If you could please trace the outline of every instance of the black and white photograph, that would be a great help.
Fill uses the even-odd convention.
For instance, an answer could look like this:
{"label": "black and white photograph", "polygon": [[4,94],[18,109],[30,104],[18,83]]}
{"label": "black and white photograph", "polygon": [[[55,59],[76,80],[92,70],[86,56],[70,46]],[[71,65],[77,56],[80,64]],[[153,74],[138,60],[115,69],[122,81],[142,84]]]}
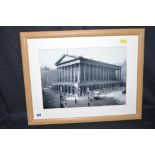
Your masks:
{"label": "black and white photograph", "polygon": [[78,48],[54,49],[43,49],[39,50],[39,58],[41,77],[42,88],[43,104],[44,109],[59,108],[71,108],[84,107],[105,106],[109,106],[126,105],[126,88],[127,66],[127,46],[122,46],[120,47],[100,47]]}
{"label": "black and white photograph", "polygon": [[142,87],[143,61],[144,29],[133,29],[123,30],[102,30],[64,31],[38,32],[34,33],[30,32],[25,33],[21,33],[21,38],[23,50],[24,78],[26,94],[29,123],[30,125],[41,124],[70,123],[123,120],[137,119],[141,119],[142,105]]}

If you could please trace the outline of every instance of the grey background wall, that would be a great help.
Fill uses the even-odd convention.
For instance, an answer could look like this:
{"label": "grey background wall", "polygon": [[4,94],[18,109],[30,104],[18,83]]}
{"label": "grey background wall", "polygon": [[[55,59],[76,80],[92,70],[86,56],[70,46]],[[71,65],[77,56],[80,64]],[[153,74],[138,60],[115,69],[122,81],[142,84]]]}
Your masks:
{"label": "grey background wall", "polygon": [[30,129],[35,128],[56,128],[60,129],[71,128],[81,128],[79,129],[86,128],[98,128],[105,129],[110,128],[114,129],[123,128],[155,128],[155,68],[155,27],[142,27],[146,29],[145,44],[145,48],[144,81],[143,104],[143,120],[127,121],[114,122],[96,123],[69,124],[63,125],[55,125],[37,126],[33,126],[29,127],[27,124],[26,108],[24,87],[22,66],[21,51],[20,43],[19,32],[34,31],[41,31],[66,30],[70,30],[77,29],[75,30],[84,29],[99,29],[122,28],[136,28],[134,27],[93,27],[91,26],[87,27],[83,26],[77,27],[44,27],[41,26],[37,27],[0,27],[0,128],[21,128],[19,129],[28,128]]}

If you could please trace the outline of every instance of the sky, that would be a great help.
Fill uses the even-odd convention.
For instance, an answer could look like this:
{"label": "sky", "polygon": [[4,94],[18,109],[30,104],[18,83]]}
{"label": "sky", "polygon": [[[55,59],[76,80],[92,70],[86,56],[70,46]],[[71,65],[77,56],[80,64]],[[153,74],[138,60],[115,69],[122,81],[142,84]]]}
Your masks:
{"label": "sky", "polygon": [[119,64],[124,62],[125,59],[126,61],[127,55],[127,48],[123,46],[121,47],[101,47],[93,48],[69,49],[71,48],[65,49],[56,49],[40,50],[39,52],[40,62],[40,66],[43,67],[56,68],[55,64],[63,55],[68,53],[70,55],[78,56],[82,56],[86,58],[88,58],[99,61],[112,64]]}

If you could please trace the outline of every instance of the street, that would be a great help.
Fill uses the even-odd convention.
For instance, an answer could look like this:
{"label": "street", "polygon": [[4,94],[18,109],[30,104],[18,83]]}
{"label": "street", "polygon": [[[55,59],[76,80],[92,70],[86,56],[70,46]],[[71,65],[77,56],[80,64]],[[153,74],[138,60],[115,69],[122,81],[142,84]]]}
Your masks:
{"label": "street", "polygon": [[[125,104],[126,95],[124,94],[122,94],[122,88],[118,88],[114,90],[109,90],[105,92],[100,93],[99,98],[95,99],[94,98],[93,96],[89,98],[87,97],[80,97],[72,95],[66,95],[66,108],[76,107],[80,107],[97,106],[104,106],[117,105],[121,105]],[[44,108],[60,108],[60,94],[58,93],[51,92],[50,90],[46,90],[43,94]]]}

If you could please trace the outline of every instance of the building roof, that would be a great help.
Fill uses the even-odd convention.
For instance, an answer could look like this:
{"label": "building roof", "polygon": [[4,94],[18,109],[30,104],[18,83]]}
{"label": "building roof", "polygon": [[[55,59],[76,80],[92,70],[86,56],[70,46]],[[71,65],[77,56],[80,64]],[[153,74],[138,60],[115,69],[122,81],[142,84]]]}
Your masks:
{"label": "building roof", "polygon": [[122,66],[112,64],[106,63],[100,61],[92,60],[94,59],[85,58],[81,56],[76,56],[65,54],[54,64],[57,66],[61,64],[62,64],[74,61],[79,60],[90,61],[95,63],[99,63],[103,65],[108,65],[116,67],[120,67]]}

